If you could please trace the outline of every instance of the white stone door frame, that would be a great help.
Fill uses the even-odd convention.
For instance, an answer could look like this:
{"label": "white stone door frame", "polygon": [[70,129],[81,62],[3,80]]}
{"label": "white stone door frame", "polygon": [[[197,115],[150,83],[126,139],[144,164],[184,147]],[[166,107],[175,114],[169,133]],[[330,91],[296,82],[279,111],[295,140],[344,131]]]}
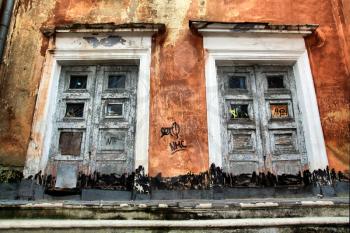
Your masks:
{"label": "white stone door frame", "polygon": [[[59,79],[62,65],[77,64],[77,65],[103,63],[113,64],[113,62],[133,61],[138,63],[139,69],[137,96],[135,148],[134,163],[136,168],[141,165],[145,168],[145,172],[148,172],[149,123],[150,87],[150,74],[151,56],[152,32],[143,33],[127,32],[99,33],[98,35],[90,33],[58,33],[50,39],[50,47],[48,50],[38,91],[33,121],[30,141],[28,147],[24,175],[26,177],[45,170],[49,157],[49,149],[53,132],[54,116],[56,109],[56,103]],[[101,41],[101,39],[113,35],[122,37],[120,43],[104,45],[98,45],[89,43],[84,37],[93,37]]]}
{"label": "white stone door frame", "polygon": [[244,33],[220,32],[216,33],[212,31],[208,32],[198,30],[203,34],[203,42],[206,53],[205,75],[206,83],[207,115],[208,127],[209,159],[210,163],[214,163],[218,166],[222,167],[222,140],[220,136],[220,118],[218,94],[217,83],[217,73],[216,66],[218,61],[227,61],[239,63],[266,64],[288,64],[293,66],[297,89],[299,106],[301,111],[309,166],[309,170],[323,169],[328,165],[328,161],[325,146],[323,134],[312,75],[304,39],[302,34],[274,33]]}

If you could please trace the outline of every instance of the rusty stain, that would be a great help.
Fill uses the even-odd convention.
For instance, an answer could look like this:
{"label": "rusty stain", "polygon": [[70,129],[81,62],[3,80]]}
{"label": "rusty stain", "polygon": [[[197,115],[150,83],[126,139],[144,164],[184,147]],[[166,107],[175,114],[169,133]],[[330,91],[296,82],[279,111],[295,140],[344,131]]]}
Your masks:
{"label": "rusty stain", "polygon": [[46,54],[46,52],[49,46],[49,38],[48,38],[44,36],[42,36],[42,42],[40,50],[40,55],[44,57]]}
{"label": "rusty stain", "polygon": [[[203,48],[203,38],[192,33],[188,27],[188,19],[200,19],[210,21],[235,22],[268,22],[278,24],[320,24],[317,34],[306,39],[306,45],[308,50],[317,96],[330,166],[339,170],[349,170],[350,139],[349,130],[349,95],[350,91],[349,74],[349,48],[350,28],[348,23],[350,18],[349,4],[344,0],[344,9],[325,0],[284,0],[210,1],[206,0],[196,1],[165,1],[157,0],[149,1],[143,0],[139,1],[129,0],[118,1],[106,0],[102,1],[92,0],[56,0],[38,1],[24,0],[16,15],[16,25],[12,32],[11,46],[6,55],[11,57],[0,67],[2,76],[1,80],[0,103],[4,106],[0,110],[0,164],[24,164],[35,103],[35,92],[39,84],[44,57],[48,47],[48,41],[42,38],[40,28],[44,26],[59,26],[65,24],[84,24],[109,23],[120,24],[132,22],[165,23],[168,30],[165,34],[153,38],[152,52],[151,83],[149,173],[154,176],[160,172],[165,176],[174,176],[191,172],[198,173],[209,169],[204,66],[205,62],[205,52]],[[168,142],[159,142],[159,134],[161,127],[173,121],[181,122],[183,136],[189,146],[186,150],[177,152],[174,156],[169,155]],[[38,108],[37,114],[43,114],[43,109]],[[44,136],[32,134],[33,139]]]}

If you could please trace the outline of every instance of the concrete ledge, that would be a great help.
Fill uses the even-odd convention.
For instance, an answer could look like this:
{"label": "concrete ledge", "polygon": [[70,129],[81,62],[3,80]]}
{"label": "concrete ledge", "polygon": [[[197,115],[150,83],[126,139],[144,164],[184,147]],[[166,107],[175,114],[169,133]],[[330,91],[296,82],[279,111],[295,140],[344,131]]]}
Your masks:
{"label": "concrete ledge", "polygon": [[249,219],[254,218],[258,219],[289,218],[302,218],[325,217],[329,218],[338,217],[349,217],[349,198],[341,198],[317,199],[315,198],[303,199],[294,198],[296,199],[267,199],[233,200],[200,200],[144,201],[53,201],[42,202],[32,201],[0,201],[0,221],[8,219],[64,219],[77,220],[81,219],[102,220],[149,220],[153,221],[172,220],[188,220],[193,219],[197,220],[230,219]]}
{"label": "concrete ledge", "polygon": [[0,223],[0,229],[33,229],[46,228],[55,229],[78,228],[226,228],[249,227],[271,227],[294,226],[310,226],[345,225],[349,224],[349,217],[308,217],[306,218],[284,218],[266,219],[262,218],[246,219],[235,219],[213,220],[186,220],[180,221],[158,220],[54,220],[50,219],[40,220],[2,220]]}

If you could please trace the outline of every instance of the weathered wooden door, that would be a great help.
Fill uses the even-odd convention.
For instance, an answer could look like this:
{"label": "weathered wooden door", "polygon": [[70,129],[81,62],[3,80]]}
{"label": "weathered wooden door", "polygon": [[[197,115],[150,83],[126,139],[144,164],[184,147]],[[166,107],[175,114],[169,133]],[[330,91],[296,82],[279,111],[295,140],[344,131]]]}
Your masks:
{"label": "weathered wooden door", "polygon": [[137,74],[138,70],[136,66],[103,66],[98,65],[94,66],[63,66],[59,82],[56,108],[55,121],[50,152],[50,162],[58,165],[58,172],[62,171],[82,169],[87,169],[91,172],[96,171],[109,174],[112,173],[120,174],[133,171],[134,164],[134,152],[136,109]]}
{"label": "weathered wooden door", "polygon": [[218,66],[218,83],[221,114],[221,136],[223,143],[222,147],[223,155],[223,166],[224,170],[235,174],[270,171],[276,174],[296,174],[301,170],[301,166],[306,163],[306,152],[301,119],[301,114],[298,107],[295,83],[292,68],[288,66],[242,66]]}

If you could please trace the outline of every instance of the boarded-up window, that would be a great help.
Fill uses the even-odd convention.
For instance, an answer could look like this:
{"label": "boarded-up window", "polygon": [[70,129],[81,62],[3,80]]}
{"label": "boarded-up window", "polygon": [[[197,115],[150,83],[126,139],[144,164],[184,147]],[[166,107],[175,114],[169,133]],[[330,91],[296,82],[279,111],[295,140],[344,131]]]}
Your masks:
{"label": "boarded-up window", "polygon": [[62,155],[69,155],[76,156],[80,156],[81,150],[82,136],[82,132],[61,132],[60,134],[59,143],[59,147]]}

